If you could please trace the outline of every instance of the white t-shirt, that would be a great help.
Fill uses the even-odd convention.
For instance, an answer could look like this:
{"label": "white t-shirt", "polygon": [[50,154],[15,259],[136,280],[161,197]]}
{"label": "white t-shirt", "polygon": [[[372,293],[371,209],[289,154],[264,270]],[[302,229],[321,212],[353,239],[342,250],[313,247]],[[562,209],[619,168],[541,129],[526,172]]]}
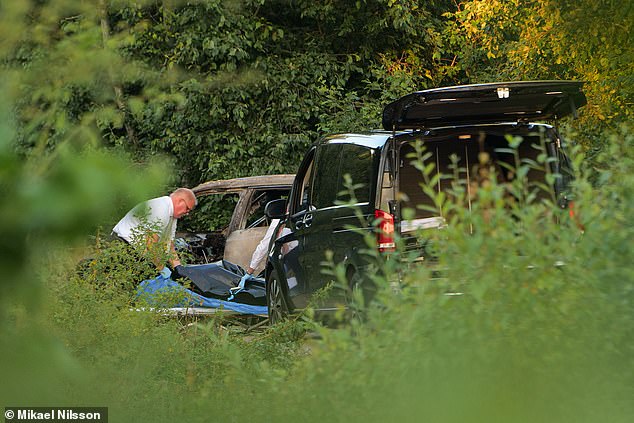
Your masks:
{"label": "white t-shirt", "polygon": [[130,243],[134,242],[136,236],[141,235],[149,229],[158,234],[160,242],[165,242],[168,250],[175,237],[177,219],[173,217],[174,212],[172,200],[169,196],[165,196],[146,201],[137,205],[122,218],[113,229],[113,232]]}

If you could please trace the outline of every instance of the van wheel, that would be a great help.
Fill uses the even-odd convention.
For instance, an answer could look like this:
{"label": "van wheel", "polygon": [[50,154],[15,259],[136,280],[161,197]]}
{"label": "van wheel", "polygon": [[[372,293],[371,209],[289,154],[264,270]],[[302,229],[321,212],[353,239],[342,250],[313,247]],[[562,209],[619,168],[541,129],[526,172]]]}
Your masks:
{"label": "van wheel", "polygon": [[289,312],[279,279],[274,271],[270,277],[267,284],[267,299],[268,313],[270,324],[273,325],[288,319]]}

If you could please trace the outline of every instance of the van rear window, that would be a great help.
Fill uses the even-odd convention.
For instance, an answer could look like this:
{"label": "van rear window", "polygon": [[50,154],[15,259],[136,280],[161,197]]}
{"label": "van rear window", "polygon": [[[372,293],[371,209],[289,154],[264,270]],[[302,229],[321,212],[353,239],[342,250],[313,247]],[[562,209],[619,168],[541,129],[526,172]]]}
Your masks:
{"label": "van rear window", "polygon": [[[528,189],[534,191],[538,198],[550,195],[541,189],[545,184],[544,167],[537,164],[538,155],[545,151],[540,145],[539,137],[526,135],[514,154],[509,151],[509,143],[503,135],[479,134],[455,136],[438,140],[425,140],[424,147],[429,156],[424,164],[433,163],[434,169],[429,177],[440,172],[441,178],[435,185],[426,187],[435,193],[442,192],[449,194],[452,188],[459,184],[467,190],[478,184],[480,154],[485,153],[489,163],[495,170],[496,179],[499,184],[510,183],[515,177],[517,164],[527,167],[526,179],[528,183]],[[415,149],[410,143],[402,145],[400,152],[400,169],[399,190],[403,199],[402,207],[414,209],[416,218],[424,218],[443,215],[443,211],[437,208],[432,197],[421,188],[421,184],[427,183],[420,171],[416,169],[412,163]]]}

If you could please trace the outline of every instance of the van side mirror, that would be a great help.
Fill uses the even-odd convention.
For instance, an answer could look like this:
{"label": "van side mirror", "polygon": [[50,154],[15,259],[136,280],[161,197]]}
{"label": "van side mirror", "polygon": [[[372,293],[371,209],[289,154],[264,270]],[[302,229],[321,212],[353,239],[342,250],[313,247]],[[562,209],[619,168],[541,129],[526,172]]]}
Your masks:
{"label": "van side mirror", "polygon": [[270,201],[266,205],[264,211],[265,215],[270,219],[280,219],[285,217],[286,213],[287,203],[285,199],[278,199]]}

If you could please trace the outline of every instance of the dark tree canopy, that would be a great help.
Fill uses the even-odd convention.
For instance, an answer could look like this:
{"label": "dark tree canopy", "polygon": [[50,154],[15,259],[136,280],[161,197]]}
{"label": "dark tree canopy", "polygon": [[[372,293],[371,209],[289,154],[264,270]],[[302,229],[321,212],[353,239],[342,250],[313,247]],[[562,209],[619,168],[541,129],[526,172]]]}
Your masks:
{"label": "dark tree canopy", "polygon": [[456,2],[440,0],[422,2],[410,0],[318,1],[263,0],[161,1],[101,1],[96,9],[67,0],[34,2],[16,12],[31,28],[3,53],[5,69],[19,71],[17,94],[18,137],[24,153],[46,151],[68,138],[80,143],[102,139],[106,146],[124,149],[142,160],[150,155],[168,154],[178,171],[174,184],[194,185],[204,180],[293,171],[306,147],[324,133],[379,127],[381,107],[396,97],[414,90],[453,84],[529,79],[585,79],[590,101],[576,125],[585,134],[580,139],[587,149],[601,149],[596,129],[632,117],[631,37],[632,7],[628,2],[552,1]]}

